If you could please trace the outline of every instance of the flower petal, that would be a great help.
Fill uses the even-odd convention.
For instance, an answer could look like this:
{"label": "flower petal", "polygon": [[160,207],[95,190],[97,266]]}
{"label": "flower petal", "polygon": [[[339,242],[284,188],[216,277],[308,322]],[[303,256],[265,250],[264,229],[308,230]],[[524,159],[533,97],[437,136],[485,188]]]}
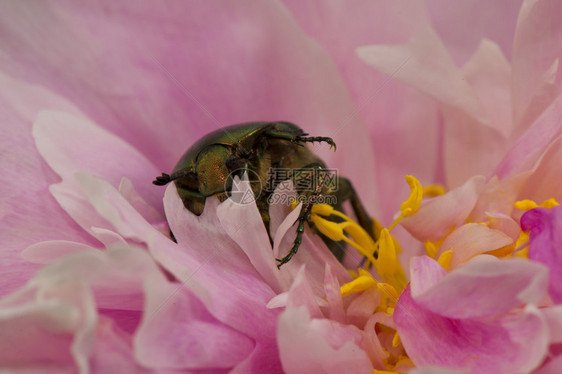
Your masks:
{"label": "flower petal", "polygon": [[223,229],[215,212],[219,204],[217,198],[207,198],[202,216],[196,216],[185,208],[178,194],[175,186],[172,184],[167,187],[164,199],[164,205],[170,228],[177,240],[177,244],[162,236],[155,237],[148,243],[151,254],[182,283],[197,295],[216,319],[255,340],[256,348],[248,358],[235,367],[234,372],[244,373],[253,370],[279,370],[280,364],[275,339],[275,329],[277,317],[280,311],[276,309],[267,309],[266,304],[276,295],[271,288],[256,271],[245,254]]}
{"label": "flower petal", "polygon": [[513,78],[512,83],[513,101],[516,121],[523,126],[534,120],[560,93],[561,76],[559,72],[559,65],[562,58],[562,28],[556,15],[562,12],[561,3],[555,0],[525,0],[521,8],[517,24],[513,48]]}
{"label": "flower petal", "polygon": [[[340,168],[352,180],[361,180],[357,188],[369,207],[374,205],[374,175],[367,171],[373,170],[372,150],[367,131],[353,114],[356,109],[337,67],[326,52],[301,30],[288,11],[278,2],[265,3],[248,1],[225,7],[221,1],[195,5],[178,2],[165,7],[147,4],[133,10],[116,3],[78,7],[63,3],[41,3],[24,7],[14,3],[0,17],[3,28],[0,45],[8,57],[1,69],[10,75],[32,81],[72,100],[91,119],[143,152],[158,167],[169,171],[187,148],[205,133],[235,123],[259,120],[288,120],[299,124],[312,135],[333,136],[337,144],[350,144],[338,150],[337,156],[326,147],[314,147],[330,167]],[[341,122],[349,120],[347,131],[341,131]]]}
{"label": "flower petal", "polygon": [[482,373],[515,372],[527,372],[538,366],[545,356],[548,344],[548,330],[545,322],[536,310],[527,309],[520,313],[487,322],[478,320],[451,319],[429,311],[418,304],[412,297],[409,286],[401,296],[395,310],[394,317],[401,340],[409,356],[417,366],[433,365],[448,368],[469,368],[474,372]]}
{"label": "flower petal", "polygon": [[[526,303],[538,304],[544,296],[547,282],[547,272],[545,267],[539,264],[517,259],[507,260],[499,260],[492,256],[482,255],[449,273],[436,283],[420,286],[415,284],[424,280],[434,282],[437,277],[430,272],[424,271],[430,275],[413,277],[420,272],[412,273],[412,294],[417,304],[433,312],[449,318],[474,318],[506,313],[511,309]],[[411,263],[421,262],[416,268],[420,268],[425,263],[435,261],[427,258],[419,258]]]}
{"label": "flower petal", "polygon": [[321,319],[311,319],[305,308],[288,308],[280,315],[277,335],[279,344],[279,348],[284,372],[289,374],[298,373],[340,373],[344,372],[365,373],[372,373],[371,363],[365,352],[359,348],[361,337],[360,331],[353,326],[341,325],[337,322]]}
{"label": "flower petal", "polygon": [[422,204],[421,208],[414,215],[404,218],[401,222],[402,226],[418,239],[423,241],[427,240],[434,241],[441,239],[453,229],[464,221],[476,203],[478,196],[484,185],[485,178],[482,176],[475,176],[470,179],[463,185],[443,195]]}
{"label": "flower petal", "polygon": [[145,156],[121,139],[96,125],[87,119],[56,111],[41,111],[34,124],[33,133],[38,150],[51,168],[65,180],[73,181],[75,172],[87,172],[104,178],[116,187],[120,185],[123,176],[128,177],[140,192],[143,197],[153,206],[157,206],[162,195],[156,186],[152,185],[151,180],[160,173]]}
{"label": "flower petal", "polygon": [[503,247],[513,243],[515,241],[500,230],[492,229],[482,224],[476,223],[468,223],[453,231],[443,242],[438,253],[442,253],[448,250],[452,250],[452,255],[448,269],[453,269],[477,255],[492,251]]}
{"label": "flower petal", "polygon": [[0,185],[0,204],[2,211],[0,219],[0,234],[3,239],[0,245],[0,250],[3,259],[0,263],[0,273],[3,280],[0,286],[0,295],[5,295],[22,286],[37,271],[38,267],[23,260],[19,255],[23,249],[37,242],[45,240],[59,240],[80,241],[92,245],[97,242],[80,228],[59,206],[48,190],[49,185],[59,180],[56,174],[52,172],[41,158],[35,147],[31,133],[31,125],[39,111],[45,107],[55,108],[73,113],[80,112],[66,100],[38,85],[28,83],[0,73],[0,98],[2,102],[2,122],[0,126],[0,147],[3,161],[0,165],[3,181]]}
{"label": "flower petal", "polygon": [[530,231],[530,240],[529,258],[543,264],[549,268],[549,294],[556,303],[562,302],[562,262],[560,258],[560,250],[562,243],[562,207],[558,206],[550,209],[538,208],[530,210],[521,217],[521,226],[523,230]]}

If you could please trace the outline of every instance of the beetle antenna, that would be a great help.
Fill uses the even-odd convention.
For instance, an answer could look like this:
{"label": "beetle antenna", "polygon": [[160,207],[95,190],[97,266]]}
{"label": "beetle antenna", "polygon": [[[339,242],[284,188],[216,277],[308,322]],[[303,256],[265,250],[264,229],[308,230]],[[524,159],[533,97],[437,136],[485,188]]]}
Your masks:
{"label": "beetle antenna", "polygon": [[152,182],[154,185],[163,186],[167,184],[172,180],[171,176],[165,173],[162,173],[162,176],[159,176]]}

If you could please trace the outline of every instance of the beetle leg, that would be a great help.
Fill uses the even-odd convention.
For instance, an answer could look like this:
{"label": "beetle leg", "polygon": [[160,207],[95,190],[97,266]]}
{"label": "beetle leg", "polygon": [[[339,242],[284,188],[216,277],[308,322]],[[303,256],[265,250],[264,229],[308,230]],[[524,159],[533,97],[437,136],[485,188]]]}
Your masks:
{"label": "beetle leg", "polygon": [[[306,194],[306,200],[301,209],[298,219],[297,235],[294,241],[291,249],[287,255],[280,259],[276,259],[278,263],[277,267],[280,268],[284,264],[291,260],[291,259],[297,252],[299,247],[302,242],[302,237],[304,232],[305,224],[310,219],[313,202],[312,196],[319,196],[321,192],[322,184],[316,182],[314,190]],[[323,165],[319,163],[312,163],[295,172],[291,177],[293,180],[306,170],[314,169],[319,170],[323,168]]]}
{"label": "beetle leg", "polygon": [[304,134],[299,135],[287,132],[286,132],[271,129],[264,132],[264,135],[273,138],[282,139],[287,140],[302,146],[304,142],[325,142],[329,144],[331,149],[333,147],[335,152],[336,148],[336,145],[332,138],[328,137],[323,137],[317,136],[313,137],[305,136],[309,134]]}
{"label": "beetle leg", "polygon": [[300,245],[302,242],[302,238],[304,231],[305,226],[305,222],[307,222],[310,217],[311,212],[312,204],[307,204],[302,207],[299,216],[298,220],[297,235],[294,241],[291,249],[287,255],[280,259],[276,259],[278,262],[277,267],[280,268],[284,264],[290,261],[294,254],[296,254]]}
{"label": "beetle leg", "polygon": [[325,142],[329,144],[330,145],[330,149],[333,148],[335,152],[336,150],[336,145],[332,138],[328,137],[318,137],[320,136],[312,137],[307,137],[297,136],[295,140],[297,142]]}

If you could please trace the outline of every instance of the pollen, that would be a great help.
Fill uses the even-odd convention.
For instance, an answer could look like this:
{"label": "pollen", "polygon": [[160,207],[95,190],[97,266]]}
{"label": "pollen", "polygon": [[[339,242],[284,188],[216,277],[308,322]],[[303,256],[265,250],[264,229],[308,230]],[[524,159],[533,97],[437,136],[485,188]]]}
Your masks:
{"label": "pollen", "polygon": [[535,202],[535,201],[527,199],[522,200],[515,202],[514,206],[515,206],[516,209],[525,210],[525,211],[533,209],[540,207],[549,209],[551,208],[559,205],[555,198],[550,198],[550,199],[543,201],[540,205]]}

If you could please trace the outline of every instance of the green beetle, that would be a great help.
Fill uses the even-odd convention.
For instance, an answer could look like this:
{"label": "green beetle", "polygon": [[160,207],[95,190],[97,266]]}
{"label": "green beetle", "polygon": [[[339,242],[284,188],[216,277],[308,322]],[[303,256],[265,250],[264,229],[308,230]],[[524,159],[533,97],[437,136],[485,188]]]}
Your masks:
{"label": "green beetle", "polygon": [[[323,161],[304,145],[308,142],[325,142],[335,149],[335,144],[330,137],[310,137],[297,125],[287,122],[249,122],[222,128],[205,136],[188,149],[175,166],[171,174],[163,173],[152,182],[157,185],[164,185],[174,180],[179,195],[187,209],[198,216],[203,212],[206,197],[217,196],[222,202],[231,195],[234,177],[247,173],[255,200],[271,242],[273,242],[269,230],[269,207],[275,186],[287,179],[295,180],[304,174],[313,178],[312,183],[307,185],[313,187],[302,190],[296,189],[300,196],[306,197],[298,219],[297,233],[292,248],[285,257],[278,259],[278,267],[288,262],[297,251],[301,243],[305,225],[310,217],[314,198],[327,195],[335,197],[330,205],[341,211],[343,202],[349,200],[359,224],[373,237],[373,222],[364,208],[350,182],[346,178],[335,176],[337,183],[325,184],[320,180],[327,170]],[[335,255],[341,260],[344,254],[340,245],[319,233]],[[280,174],[271,171],[288,171]]]}

